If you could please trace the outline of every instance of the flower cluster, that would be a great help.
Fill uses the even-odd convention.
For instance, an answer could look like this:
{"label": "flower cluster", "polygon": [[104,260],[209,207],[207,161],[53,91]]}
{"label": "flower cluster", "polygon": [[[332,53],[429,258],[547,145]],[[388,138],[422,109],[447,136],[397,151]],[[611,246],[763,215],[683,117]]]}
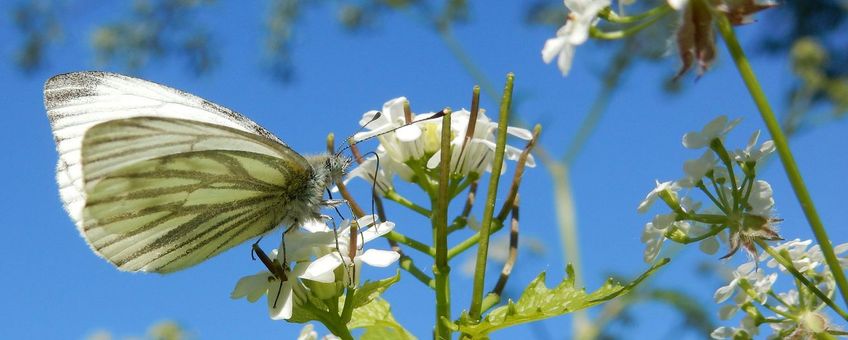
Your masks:
{"label": "flower cluster", "polygon": [[[788,338],[795,339],[812,338],[818,335],[837,330],[830,323],[823,310],[827,305],[819,296],[808,287],[795,280],[797,286],[784,292],[775,292],[774,285],[780,272],[786,273],[787,269],[780,262],[788,264],[810,281],[823,296],[830,298],[834,295],[835,284],[833,276],[824,263],[824,258],[818,245],[809,247],[812,241],[795,239],[778,245],[771,249],[785,260],[781,262],[765,253],[757,260],[742,264],[732,274],[733,278],[731,282],[716,291],[714,296],[716,303],[722,303],[732,298],[732,302],[722,306],[719,313],[720,320],[728,320],[741,311],[745,314],[738,327],[721,326],[711,333],[713,339],[746,339],[758,335],[761,324],[768,324],[775,338]],[[834,247],[835,253],[840,254],[848,250],[848,243]],[[843,257],[840,262],[843,268],[848,267],[848,263]],[[766,275],[767,270],[772,272]]]}
{"label": "flower cluster", "polygon": [[[670,7],[678,16],[679,23],[674,35],[681,64],[677,77],[686,73],[697,60],[700,76],[710,67],[716,57],[715,34],[712,27],[714,13],[723,13],[732,25],[741,25],[753,22],[752,15],[760,11],[776,6],[774,1],[751,0],[713,1],[667,0],[667,4],[653,9],[641,14],[626,18],[620,17],[610,8],[611,0],[564,0],[564,5],[569,11],[566,23],[556,32],[556,36],[547,40],[541,52],[544,63],[550,63],[556,57],[558,66],[564,77],[570,71],[576,47],[586,42],[590,36],[606,39],[614,39],[623,38],[649,26],[658,19],[666,14]],[[596,29],[601,17],[612,23],[626,26],[619,31],[607,32]],[[635,1],[630,0],[620,2],[626,5]]]}
{"label": "flower cluster", "polygon": [[[687,133],[683,137],[683,146],[690,149],[706,149],[702,157],[684,162],[684,177],[676,181],[657,182],[656,186],[639,205],[638,211],[644,213],[659,199],[671,209],[670,213],[656,215],[644,228],[642,242],[646,244],[645,261],[650,263],[656,258],[666,239],[685,244],[700,241],[702,250],[711,254],[717,251],[719,239],[729,243],[730,251],[723,257],[729,257],[742,247],[755,259],[758,253],[754,245],[761,240],[781,240],[774,224],[779,220],[774,217],[772,191],[771,186],[766,182],[756,178],[757,166],[763,158],[774,151],[774,145],[770,140],[758,145],[759,132],[754,133],[745,149],[729,152],[724,145],[723,138],[739,121],[730,121],[723,115],[708,124],[700,131]],[[689,196],[679,197],[683,191],[687,193],[700,191],[710,200],[711,207],[702,210],[702,204]]]}
{"label": "flower cluster", "polygon": [[[357,167],[350,172],[345,183],[356,176],[376,184],[378,191],[384,194],[394,190],[392,179],[395,174],[404,181],[413,182],[420,168],[435,169],[440,166],[441,123],[440,119],[429,119],[435,113],[414,114],[410,111],[407,99],[404,96],[387,101],[383,106],[382,111],[367,111],[359,123],[369,130],[354,135],[354,140],[359,141],[374,137],[381,141],[374,156],[368,157]],[[491,171],[495,153],[497,123],[492,121],[481,108],[475,116],[465,109],[450,113],[451,125],[451,158],[450,169],[453,174],[464,177],[472,175],[477,176]],[[529,141],[533,136],[528,130],[511,126],[506,129],[508,134]],[[504,157],[509,160],[518,160],[522,150],[507,144]],[[530,167],[535,167],[534,158],[529,154],[525,164]]]}
{"label": "flower cluster", "polygon": [[[239,280],[231,295],[233,299],[244,298],[253,303],[263,296],[267,296],[270,317],[275,320],[283,320],[291,318],[294,308],[303,304],[312,296],[324,299],[330,296],[339,296],[343,287],[356,287],[359,283],[359,274],[363,263],[378,267],[385,267],[397,261],[400,255],[394,251],[370,249],[362,251],[365,243],[389,232],[395,227],[393,222],[376,223],[374,216],[366,216],[355,221],[345,220],[337,231],[329,228],[325,223],[316,220],[307,222],[302,228],[291,230],[285,234],[280,247],[271,251],[267,258],[270,263],[266,263],[267,269]],[[265,254],[257,254],[261,258]]]}

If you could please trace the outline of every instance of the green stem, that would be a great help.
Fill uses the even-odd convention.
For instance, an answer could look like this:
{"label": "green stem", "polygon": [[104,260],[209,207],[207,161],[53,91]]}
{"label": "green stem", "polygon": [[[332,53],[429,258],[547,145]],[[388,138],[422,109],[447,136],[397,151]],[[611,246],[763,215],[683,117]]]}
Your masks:
{"label": "green stem", "polygon": [[[449,260],[460,254],[466,250],[472,247],[479,242],[482,234],[478,231],[473,235],[457,244],[448,251],[448,258]],[[503,228],[503,223],[495,219],[492,226],[491,233],[494,233],[498,231]]]}
{"label": "green stem", "polygon": [[724,190],[722,188],[714,178],[711,178],[711,182],[716,193],[719,199],[722,204],[718,206],[725,214],[731,214],[732,208],[726,198],[724,194]]}
{"label": "green stem", "polygon": [[726,210],[723,205],[706,187],[703,182],[704,181],[700,181],[697,186],[720,210],[726,214],[729,214],[729,211]]}
{"label": "green stem", "polygon": [[448,228],[448,234],[450,234],[456,231],[464,229],[467,225],[467,218],[465,217],[460,216],[454,219],[454,220]]}
{"label": "green stem", "polygon": [[507,128],[514,82],[514,74],[508,73],[499,110],[499,123],[495,152],[486,200],[484,206],[483,219],[481,224],[472,290],[471,304],[469,310],[469,318],[474,321],[480,320],[483,295],[484,291],[484,283],[490,234],[492,227],[500,175],[504,160],[507,134]]}
{"label": "green stem", "polygon": [[840,315],[843,319],[848,320],[848,314],[837,305],[825,294],[818,289],[815,284],[811,282],[801,273],[796,269],[792,263],[772,248],[764,241],[760,239],[755,239],[756,243],[779,263],[783,267],[788,271],[799,281],[823,302],[830,307],[835,312]]}
{"label": "green stem", "polygon": [[729,205],[731,212],[737,212],[739,203],[739,185],[738,187],[732,160],[731,160],[729,154],[720,139],[716,138],[710,144],[711,149],[718,155],[720,160],[724,164],[728,171],[728,175],[731,183],[731,189],[732,201]]}
{"label": "green stem", "polygon": [[408,246],[413,249],[417,250],[423,253],[431,256],[435,256],[435,249],[421,242],[407,236],[394,230],[383,236],[386,238]]}
{"label": "green stem", "polygon": [[620,16],[609,7],[606,8],[599,13],[599,17],[603,18],[610,22],[620,24],[626,24],[638,22],[650,17],[661,15],[665,14],[671,7],[666,3],[662,5],[638,14],[627,16]]}
{"label": "green stem", "polygon": [[346,292],[346,296],[344,304],[341,315],[341,320],[346,323],[350,321],[352,315],[354,302],[354,297],[356,289],[347,286]]}
{"label": "green stem", "polygon": [[793,313],[796,313],[793,306],[789,304],[782,298],[772,290],[769,290],[768,295],[774,299],[782,305],[788,310]]}
{"label": "green stem", "polygon": [[354,339],[350,331],[347,326],[338,315],[330,313],[324,310],[317,308],[310,304],[304,306],[312,313],[317,316],[319,321],[333,334],[345,340],[352,340]]}
{"label": "green stem", "polygon": [[726,227],[722,225],[713,228],[701,235],[696,237],[682,236],[675,234],[675,230],[667,232],[666,237],[678,243],[683,244],[688,244],[700,241],[705,239],[716,235]]}
{"label": "green stem", "polygon": [[386,198],[410,209],[428,218],[432,217],[431,216],[431,211],[425,208],[418,205],[407,199],[398,193],[394,191],[389,191],[385,193],[385,198]]}
{"label": "green stem", "polygon": [[727,224],[729,220],[726,215],[706,214],[688,214],[684,217],[687,219],[707,224]]}
{"label": "green stem", "polygon": [[590,36],[597,39],[608,40],[613,40],[622,39],[631,36],[652,25],[666,14],[670,12],[671,8],[668,6],[662,6],[664,7],[659,7],[658,14],[645,21],[633,26],[617,31],[606,32],[599,29],[594,26],[590,27]]}
{"label": "green stem", "polygon": [[743,80],[757,107],[771,135],[785,171],[813,232],[841,294],[844,303],[848,305],[848,282],[834,251],[832,245],[807,189],[790,149],[786,138],[764,92],[761,87],[747,58],[735,35],[729,20],[723,15],[716,15],[719,30]]}
{"label": "green stem", "polygon": [[413,261],[409,256],[401,256],[399,263],[400,268],[401,268],[408,272],[414,277],[421,282],[432,289],[436,289],[435,280],[429,276],[416,266]]}
{"label": "green stem", "polygon": [[447,115],[442,118],[441,153],[438,187],[437,195],[431,197],[431,204],[435,210],[432,217],[433,235],[433,242],[435,249],[435,261],[433,268],[435,283],[436,302],[435,339],[452,339],[452,331],[443,320],[451,320],[450,299],[450,286],[449,279],[450,269],[447,256],[448,246],[447,242],[448,208],[450,201],[448,189],[449,185],[451,157],[450,146],[451,120],[450,111],[446,108]]}
{"label": "green stem", "polygon": [[[790,313],[781,311],[774,306],[771,305],[767,303],[765,303],[760,305],[764,306],[763,307],[771,311],[776,314],[780,315],[788,319],[796,320],[796,316]],[[756,295],[752,296],[748,294],[752,299],[756,299],[757,297]]]}

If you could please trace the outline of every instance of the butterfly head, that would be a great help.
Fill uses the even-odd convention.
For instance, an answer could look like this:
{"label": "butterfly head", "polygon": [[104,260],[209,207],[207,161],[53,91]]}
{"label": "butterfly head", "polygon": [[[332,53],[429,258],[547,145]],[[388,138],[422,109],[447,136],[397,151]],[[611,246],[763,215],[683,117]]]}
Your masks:
{"label": "butterfly head", "polygon": [[323,154],[321,155],[312,156],[307,158],[314,171],[316,180],[322,185],[322,189],[330,187],[334,184],[342,179],[347,172],[347,169],[353,161],[350,158],[339,154]]}

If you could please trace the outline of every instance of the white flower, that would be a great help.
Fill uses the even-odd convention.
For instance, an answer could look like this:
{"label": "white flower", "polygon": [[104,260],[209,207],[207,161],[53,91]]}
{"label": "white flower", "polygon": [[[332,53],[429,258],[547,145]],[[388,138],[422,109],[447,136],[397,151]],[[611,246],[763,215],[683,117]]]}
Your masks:
{"label": "white flower", "polygon": [[[294,302],[294,289],[300,289],[299,284],[295,280],[293,283],[294,278],[305,270],[305,266],[296,266],[294,270],[288,271],[284,267],[284,271],[288,279],[283,282],[268,270],[263,270],[256,274],[244,277],[237,282],[236,286],[231,294],[231,298],[236,299],[244,297],[250,302],[254,302],[264,295],[267,295],[267,299],[270,318],[274,320],[283,320],[291,318]],[[279,260],[281,264],[276,248],[270,253],[270,258]]]}
{"label": "white flower", "polygon": [[764,142],[757,149],[756,146],[760,133],[758,129],[751,136],[745,149],[734,152],[733,155],[734,159],[739,162],[758,162],[759,160],[775,151],[775,147],[773,141],[769,140]]}
{"label": "white flower", "polygon": [[565,25],[558,29],[556,37],[547,40],[542,50],[542,57],[545,63],[550,63],[554,58],[558,56],[558,67],[564,76],[568,74],[572,63],[575,47],[585,42],[588,38],[590,28],[596,20],[598,13],[603,9],[611,4],[611,0],[564,0],[564,4],[570,11],[568,20]]}
{"label": "white flower", "polygon": [[677,196],[676,192],[681,189],[679,185],[673,181],[669,181],[661,183],[656,180],[656,186],[645,198],[639,205],[637,209],[640,213],[648,212],[647,211],[656,200],[662,192],[668,191],[673,197]]}
{"label": "white flower", "polygon": [[716,159],[713,152],[711,150],[707,150],[699,159],[685,161],[683,168],[687,176],[677,182],[681,187],[692,188],[700,182],[705,175],[715,167],[716,163]]}
{"label": "white flower", "polygon": [[723,115],[716,118],[705,126],[700,132],[689,132],[684,135],[682,142],[684,147],[691,149],[698,149],[708,147],[713,140],[722,138],[734,127],[740,122],[740,119],[736,119],[732,121],[728,122],[726,116]]}
{"label": "white flower", "polygon": [[771,187],[768,182],[761,180],[757,180],[752,187],[751,192],[749,196],[748,203],[751,208],[749,212],[750,214],[764,217],[768,217],[772,216],[772,209],[775,203],[773,197],[773,192]]}
{"label": "white flower", "polygon": [[[685,233],[691,237],[695,237],[700,236],[708,232],[709,228],[703,225],[699,224],[690,224],[685,221],[679,221],[678,224],[680,229],[684,231]],[[715,254],[718,250],[720,246],[718,239],[715,235],[704,239],[699,242],[699,248],[702,252],[706,254],[711,255]]]}
{"label": "white flower", "polygon": [[[498,127],[498,123],[493,121],[485,114],[485,110],[479,109],[474,130],[470,140],[466,141],[466,131],[470,123],[471,113],[465,109],[451,113],[451,129],[454,137],[451,142],[451,172],[465,175],[472,173],[481,174],[485,171],[491,171],[496,149],[496,137],[495,133]],[[508,126],[507,133],[516,137],[526,140],[532,139],[532,133],[526,129]],[[518,161],[523,150],[506,144],[504,158],[508,160]],[[441,159],[441,150],[437,149],[427,162],[427,167],[432,169],[439,166]],[[526,166],[535,168],[535,161],[532,155],[527,155]],[[434,139],[438,142],[441,137],[437,135]],[[505,166],[501,172],[505,171]]]}
{"label": "white flower", "polygon": [[[424,149],[420,139],[422,132],[420,125],[422,123],[415,123],[408,125],[404,113],[404,106],[407,101],[406,97],[400,97],[387,101],[383,106],[382,111],[369,111],[365,113],[360,121],[360,126],[370,122],[367,126],[369,131],[361,132],[354,135],[354,140],[359,141],[376,136],[385,150],[386,154],[397,162],[404,162],[411,159],[418,159],[424,155]],[[373,118],[379,113],[381,115],[376,119]],[[393,129],[398,130],[388,133],[387,132]]]}
{"label": "white flower", "polygon": [[714,330],[709,336],[713,339],[749,339],[758,334],[759,331],[755,321],[751,317],[746,315],[740,322],[740,327],[731,327],[723,326]]}
{"label": "white flower", "polygon": [[[393,189],[392,178],[396,174],[405,181],[411,181],[415,172],[404,163],[411,160],[426,160],[429,168],[438,167],[441,159],[441,119],[428,119],[435,113],[418,114],[410,118],[414,123],[406,125],[403,108],[406,98],[401,97],[389,101],[384,105],[382,115],[374,120],[377,111],[370,111],[364,114],[361,125],[373,120],[367,127],[371,130],[356,134],[353,139],[358,140],[376,136],[380,142],[376,155],[366,159],[347,176],[345,183],[356,176],[373,183],[376,179],[377,187],[383,193]],[[481,109],[478,113],[471,138],[466,141],[466,131],[470,123],[471,113],[465,110],[450,113],[451,125],[451,170],[455,173],[466,175],[473,173],[481,174],[485,171],[491,171],[496,147],[496,134],[498,124],[485,115],[485,110]],[[508,126],[507,134],[526,140],[532,139],[532,133],[526,129]],[[506,144],[505,160],[518,160],[523,150]],[[535,167],[535,161],[532,155],[528,155],[525,165],[529,167]],[[380,169],[376,171],[378,158]],[[386,133],[401,126],[397,131]]]}
{"label": "white flower", "polygon": [[[409,182],[414,174],[413,170],[403,163],[397,161],[393,158],[389,157],[381,144],[376,151],[376,156],[371,156],[367,158],[355,168],[348,173],[343,183],[346,184],[351,180],[358,177],[364,179],[370,183],[376,183],[375,187],[379,193],[384,193],[395,190],[391,179],[397,174],[402,179]],[[339,189],[335,188],[332,190],[336,191]]]}
{"label": "white flower", "polygon": [[765,303],[767,299],[767,294],[771,287],[777,279],[777,273],[766,275],[762,269],[756,267],[756,262],[748,262],[739,266],[733,273],[734,278],[728,285],[721,287],[715,292],[714,297],[717,303],[723,302],[733,295],[743,280],[749,283],[756,296],[752,297],[761,303]]}
{"label": "white flower", "polygon": [[[799,238],[776,245],[773,249],[778,252],[786,250],[790,258],[794,268],[803,273],[809,270],[813,270],[819,266],[823,260],[821,253],[817,245],[808,251],[807,248],[812,242],[812,240],[801,241]],[[785,271],[785,268],[781,265],[772,257],[767,263],[767,266],[771,268],[779,267],[780,271]],[[771,257],[768,254],[763,254],[763,261]]]}
{"label": "white flower", "polygon": [[654,261],[659,253],[666,238],[664,233],[674,229],[679,229],[687,232],[690,228],[689,222],[685,221],[675,221],[677,215],[672,213],[670,214],[656,214],[652,221],[646,224],[641,238],[641,242],[646,244],[646,248],[643,255],[644,262],[650,263]]}
{"label": "white flower", "polygon": [[[346,285],[351,286],[359,283],[359,273],[362,262],[377,267],[386,267],[399,259],[400,255],[394,251],[370,249],[363,252],[363,245],[368,242],[391,231],[395,227],[393,222],[382,222],[373,226],[374,216],[366,216],[356,221],[360,228],[355,235],[357,240],[355,245],[350,245],[351,235],[351,222],[347,220],[343,222],[339,232],[328,231],[318,232],[328,235],[338,235],[333,240],[324,244],[325,249],[330,249],[325,254],[309,264],[300,278],[312,280],[325,283],[334,282],[336,278],[334,274],[335,269],[344,264],[347,272],[344,278]],[[351,260],[351,246],[354,251]],[[353,273],[348,272],[353,267]]]}
{"label": "white flower", "polygon": [[645,225],[641,238],[641,242],[646,244],[646,248],[643,255],[643,259],[646,263],[650,263],[654,261],[659,253],[666,238],[664,229],[659,229],[654,227],[653,223],[650,222]]}

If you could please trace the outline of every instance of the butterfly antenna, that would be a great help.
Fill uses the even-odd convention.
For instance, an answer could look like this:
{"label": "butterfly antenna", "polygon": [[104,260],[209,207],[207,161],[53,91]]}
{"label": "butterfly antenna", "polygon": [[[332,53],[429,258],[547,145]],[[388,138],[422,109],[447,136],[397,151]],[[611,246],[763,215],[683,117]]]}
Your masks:
{"label": "butterfly antenna", "polygon": [[354,133],[347,137],[344,141],[345,145],[339,148],[340,151],[336,153],[336,156],[340,155],[344,151],[348,149],[351,141],[355,135],[361,132],[366,129],[366,127],[378,119],[382,117],[382,113],[378,110],[373,117],[369,121],[364,124]]}
{"label": "butterfly antenna", "polygon": [[261,250],[258,245],[261,240],[262,240],[263,236],[260,236],[255,243],[253,243],[251,250],[251,258],[254,262],[256,259],[255,249],[259,249]]}
{"label": "butterfly antenna", "polygon": [[[399,129],[403,128],[410,125],[426,121],[440,118],[445,116],[446,114],[444,110],[442,110],[431,115],[425,118],[419,119],[397,127],[391,129],[369,137],[362,140],[350,142],[355,134],[349,137],[345,140],[348,144],[341,148],[340,147],[340,151],[335,155],[339,155],[343,152],[350,148],[352,144],[354,145],[364,141],[384,135],[390,133],[394,132]],[[362,127],[359,131],[361,131],[369,124],[381,116],[381,113],[378,112],[378,114]]]}
{"label": "butterfly antenna", "polygon": [[[332,207],[341,219],[344,220],[345,218],[340,211],[337,206],[338,205],[333,205]],[[333,200],[333,196],[331,191],[328,187],[326,190],[328,195],[329,200]]]}
{"label": "butterfly antenna", "polygon": [[[368,155],[373,155],[375,159],[376,164],[375,169],[372,176],[372,186],[371,190],[372,194],[371,203],[371,215],[374,216],[376,208],[375,205],[375,198],[374,198],[377,194],[377,182],[380,169],[380,158],[377,153],[372,151],[365,154]],[[379,222],[379,216],[374,220]]]}

